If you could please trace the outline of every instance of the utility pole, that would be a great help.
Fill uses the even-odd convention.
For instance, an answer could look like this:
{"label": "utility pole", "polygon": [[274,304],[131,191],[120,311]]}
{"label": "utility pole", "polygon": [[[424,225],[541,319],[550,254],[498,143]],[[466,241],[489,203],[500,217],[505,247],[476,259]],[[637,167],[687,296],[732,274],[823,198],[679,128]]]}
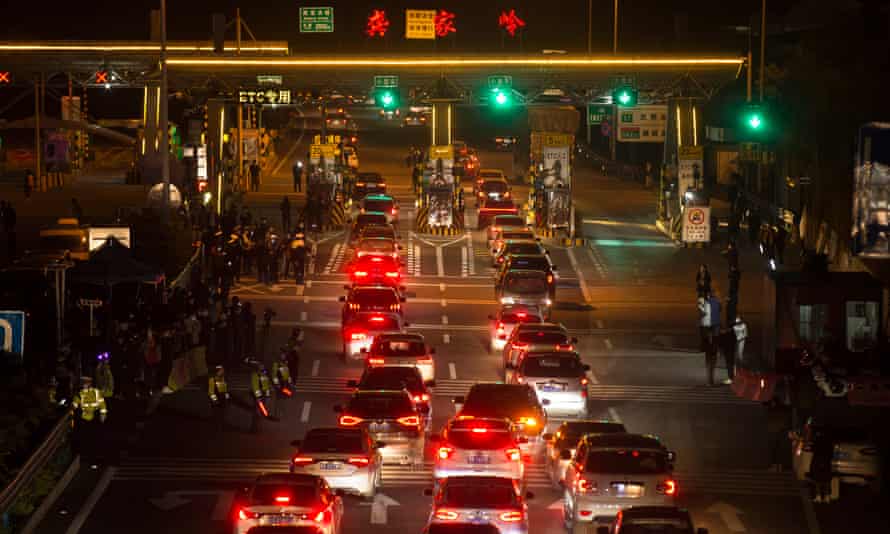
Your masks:
{"label": "utility pole", "polygon": [[764,91],[764,82],[765,60],[766,24],[766,0],[762,0],[761,32],[760,54],[759,77],[759,101],[763,103]]}
{"label": "utility pole", "polygon": [[35,163],[36,167],[34,171],[34,189],[39,190],[42,179],[42,163],[41,128],[41,124],[40,117],[41,113],[40,104],[40,97],[42,81],[42,72],[39,77],[35,79],[35,100],[34,104],[35,114]]}
{"label": "utility pole", "polygon": [[592,54],[592,0],[588,0],[587,35],[587,54],[590,55]]}
{"label": "utility pole", "polygon": [[[251,185],[247,183],[248,178],[244,174],[244,164],[243,121],[243,104],[238,101],[236,102],[237,108],[236,114],[237,126],[237,169],[235,173],[239,187],[249,190]],[[241,37],[241,25],[240,8],[236,8],[236,54],[240,55]]]}
{"label": "utility pole", "polygon": [[618,0],[614,0],[613,23],[613,54],[617,54],[618,44]]}
{"label": "utility pole", "polygon": [[161,166],[163,185],[163,191],[161,220],[167,223],[169,216],[170,180],[168,134],[169,123],[168,112],[168,82],[166,56],[167,37],[166,32],[166,0],[160,0],[160,39],[161,83],[159,103],[160,127],[160,134]]}

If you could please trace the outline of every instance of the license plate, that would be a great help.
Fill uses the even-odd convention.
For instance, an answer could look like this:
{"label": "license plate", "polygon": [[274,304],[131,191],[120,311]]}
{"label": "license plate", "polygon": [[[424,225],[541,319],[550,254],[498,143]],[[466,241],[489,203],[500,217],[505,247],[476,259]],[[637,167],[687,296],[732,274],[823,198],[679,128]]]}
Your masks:
{"label": "license plate", "polygon": [[611,485],[616,496],[634,498],[642,496],[643,492],[643,486],[636,484],[627,484],[617,483]]}
{"label": "license plate", "polygon": [[280,515],[274,515],[266,516],[266,522],[268,525],[277,526],[292,525],[296,524],[296,518],[294,515],[286,514],[282,514]]}
{"label": "license plate", "polygon": [[490,458],[485,455],[475,455],[468,457],[468,463],[476,465],[485,464],[490,464]]}
{"label": "license plate", "polygon": [[320,466],[320,470],[325,471],[335,471],[340,469],[341,465],[339,462],[323,462],[319,464]]}
{"label": "license plate", "polygon": [[565,390],[565,384],[549,383],[545,383],[540,386],[540,390],[547,392],[556,392]]}
{"label": "license plate", "polygon": [[374,432],[383,432],[387,430],[388,428],[388,424],[384,423],[371,423],[369,426],[369,431],[373,433]]}

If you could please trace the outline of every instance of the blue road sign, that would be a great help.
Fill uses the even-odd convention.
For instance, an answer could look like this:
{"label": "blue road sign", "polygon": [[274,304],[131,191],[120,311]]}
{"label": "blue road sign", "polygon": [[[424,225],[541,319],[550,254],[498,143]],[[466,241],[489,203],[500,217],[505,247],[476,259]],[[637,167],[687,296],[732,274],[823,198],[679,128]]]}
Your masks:
{"label": "blue road sign", "polygon": [[2,310],[0,313],[0,350],[14,354],[22,355],[24,348],[25,316],[25,311],[18,311]]}

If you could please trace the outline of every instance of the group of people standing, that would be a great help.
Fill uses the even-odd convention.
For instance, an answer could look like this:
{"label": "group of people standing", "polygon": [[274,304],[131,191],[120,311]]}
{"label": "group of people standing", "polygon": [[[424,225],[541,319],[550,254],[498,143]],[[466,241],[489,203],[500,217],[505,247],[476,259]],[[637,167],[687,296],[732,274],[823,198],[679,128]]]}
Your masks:
{"label": "group of people standing", "polygon": [[730,266],[730,286],[735,277],[735,296],[731,295],[727,302],[726,322],[722,321],[722,306],[719,293],[711,287],[711,275],[706,265],[701,264],[696,276],[697,306],[699,317],[700,347],[705,356],[708,385],[715,385],[715,375],[718,353],[722,354],[726,365],[727,379],[723,383],[730,384],[734,378],[736,362],[743,360],[745,344],[748,334],[747,324],[736,313],[739,270],[737,266]]}

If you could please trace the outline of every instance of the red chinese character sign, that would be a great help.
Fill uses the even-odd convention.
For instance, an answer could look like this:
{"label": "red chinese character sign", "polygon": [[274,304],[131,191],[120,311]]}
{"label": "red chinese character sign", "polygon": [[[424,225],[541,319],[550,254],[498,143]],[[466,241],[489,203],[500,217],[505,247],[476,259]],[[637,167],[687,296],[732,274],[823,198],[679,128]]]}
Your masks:
{"label": "red chinese character sign", "polygon": [[386,16],[385,10],[373,10],[368,19],[365,32],[369,37],[384,37],[388,28],[390,23]]}
{"label": "red chinese character sign", "polygon": [[444,10],[439,10],[435,16],[434,22],[435,32],[437,37],[445,37],[451,33],[456,33],[455,20],[455,14]]}
{"label": "red chinese character sign", "polygon": [[498,21],[499,26],[505,30],[511,37],[515,36],[517,30],[525,27],[526,23],[523,19],[519,18],[514,9],[512,9],[508,12],[504,11],[500,14]]}

